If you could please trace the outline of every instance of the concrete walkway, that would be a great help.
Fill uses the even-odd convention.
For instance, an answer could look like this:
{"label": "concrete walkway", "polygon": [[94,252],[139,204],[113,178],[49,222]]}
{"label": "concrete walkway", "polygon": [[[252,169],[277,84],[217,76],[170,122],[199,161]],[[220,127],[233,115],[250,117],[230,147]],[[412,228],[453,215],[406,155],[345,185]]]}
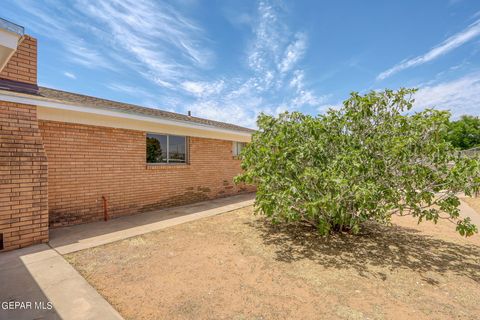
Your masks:
{"label": "concrete walkway", "polygon": [[[43,244],[0,254],[0,300],[2,304],[0,311],[0,319],[30,320],[35,319],[99,319],[123,319],[119,313],[67,262],[54,250],[47,245]],[[21,303],[15,307],[14,303]]]}
{"label": "concrete walkway", "polygon": [[[50,246],[43,244],[0,254],[0,300],[3,304],[0,308],[0,319],[122,319],[121,315],[67,262],[63,259],[62,255],[68,253],[105,244],[187,222],[215,215],[248,206],[253,204],[254,194],[241,195],[172,208],[131,216],[114,219],[107,222],[100,222],[52,230]],[[461,207],[462,216],[468,216],[472,218],[472,222],[480,226],[480,214],[475,211],[462,200]],[[13,310],[6,310],[8,302],[24,303]],[[49,308],[49,303],[53,304],[53,308]]]}
{"label": "concrete walkway", "polygon": [[[208,201],[180,207],[176,207],[132,216],[123,217],[105,222],[99,222],[58,229],[51,231],[49,245],[43,244],[0,254],[0,282],[1,286],[0,295],[0,319],[103,319],[107,320],[122,319],[121,315],[61,256],[68,253],[105,244],[187,222],[219,214],[244,207],[253,204],[254,194],[243,194],[236,196]],[[8,301],[12,303],[13,310],[8,310]],[[23,304],[15,306],[15,302]],[[54,308],[49,308],[50,303]]]}
{"label": "concrete walkway", "polygon": [[254,204],[254,193],[249,193],[182,206],[169,208],[131,216],[122,217],[105,222],[103,221],[74,226],[55,229],[50,232],[50,246],[62,255],[73,252],[106,244],[172,226],[202,218],[216,215]]}

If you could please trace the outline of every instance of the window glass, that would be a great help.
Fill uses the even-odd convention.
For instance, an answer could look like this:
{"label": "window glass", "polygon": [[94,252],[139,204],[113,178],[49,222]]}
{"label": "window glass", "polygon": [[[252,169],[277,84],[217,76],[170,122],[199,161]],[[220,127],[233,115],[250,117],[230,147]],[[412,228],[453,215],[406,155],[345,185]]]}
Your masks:
{"label": "window glass", "polygon": [[232,149],[233,156],[237,156],[240,155],[241,150],[246,146],[246,143],[242,142],[233,142],[233,151]]}
{"label": "window glass", "polygon": [[167,163],[167,136],[163,135],[151,134],[147,134],[147,145],[146,149],[147,157],[147,163]]}
{"label": "window glass", "polygon": [[176,136],[156,134],[152,134],[148,133],[146,139],[146,155],[147,163],[186,163],[187,156],[186,151],[186,136]]}
{"label": "window glass", "polygon": [[176,136],[170,135],[169,138],[169,156],[168,158],[169,162],[177,162],[181,163],[186,162],[186,138],[183,136]]}

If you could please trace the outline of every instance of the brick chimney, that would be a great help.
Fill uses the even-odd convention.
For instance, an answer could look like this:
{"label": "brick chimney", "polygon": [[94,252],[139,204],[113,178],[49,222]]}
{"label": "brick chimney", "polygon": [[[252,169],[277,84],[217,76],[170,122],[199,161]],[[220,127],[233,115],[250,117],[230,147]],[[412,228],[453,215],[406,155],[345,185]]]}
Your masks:
{"label": "brick chimney", "polygon": [[35,38],[25,35],[23,27],[4,19],[0,18],[0,90],[5,90],[31,94],[38,94],[37,79],[37,42]]}
{"label": "brick chimney", "polygon": [[13,102],[9,102],[8,98],[1,99],[13,94],[37,94],[37,43],[36,39],[23,34],[23,28],[0,18],[0,252],[19,248],[38,243],[48,242],[48,164],[38,123],[37,112],[37,106]]}
{"label": "brick chimney", "polygon": [[37,40],[29,35],[24,35],[20,41],[16,50],[0,73],[0,78],[17,82],[21,82],[30,84],[37,85]]}

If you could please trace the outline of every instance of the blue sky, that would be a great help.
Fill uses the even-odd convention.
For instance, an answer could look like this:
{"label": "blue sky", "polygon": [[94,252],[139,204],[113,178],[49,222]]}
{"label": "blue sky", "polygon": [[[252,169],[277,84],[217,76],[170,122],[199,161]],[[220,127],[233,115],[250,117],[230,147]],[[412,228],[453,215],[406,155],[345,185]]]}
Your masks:
{"label": "blue sky", "polygon": [[28,34],[38,38],[39,54],[39,85],[183,113],[191,110],[193,115],[254,127],[256,116],[261,112],[275,114],[288,110],[317,114],[340,104],[351,91],[365,92],[385,88],[418,87],[416,108],[433,107],[451,110],[454,117],[464,114],[480,115],[480,1],[472,0],[352,1],[211,1],[189,0],[165,1],[143,0],[13,1],[3,0],[0,16],[24,26]]}

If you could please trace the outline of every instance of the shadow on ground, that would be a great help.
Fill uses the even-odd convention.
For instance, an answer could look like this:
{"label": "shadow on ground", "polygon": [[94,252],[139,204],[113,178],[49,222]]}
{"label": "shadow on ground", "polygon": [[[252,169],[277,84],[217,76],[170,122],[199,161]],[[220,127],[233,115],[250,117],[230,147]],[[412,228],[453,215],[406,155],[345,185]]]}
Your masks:
{"label": "shadow on ground", "polygon": [[[48,303],[51,302],[32,273],[31,269],[38,265],[38,260],[42,260],[42,255],[50,249],[47,245],[41,244],[17,250],[0,253],[0,283],[1,287],[0,294],[0,301],[2,305],[0,309],[0,319],[14,319],[18,320],[43,319],[62,319],[54,308],[48,310]],[[17,306],[8,304],[20,303]]]}
{"label": "shadow on ground", "polygon": [[274,225],[264,218],[247,224],[259,231],[265,245],[275,247],[276,260],[286,262],[292,262],[304,259],[309,259],[327,268],[344,269],[355,269],[362,277],[374,276],[385,280],[388,276],[382,271],[391,271],[402,268],[410,269],[421,274],[425,281],[433,285],[439,283],[433,279],[424,274],[431,271],[442,274],[449,272],[480,282],[480,246],[465,244],[458,244],[424,235],[417,230],[410,228],[398,226],[384,226],[374,223],[366,224],[361,234],[355,236],[347,234],[333,235],[329,237],[321,237],[310,226],[300,225]]}
{"label": "shadow on ground", "polygon": [[[155,230],[151,225],[159,224],[177,219],[195,214],[199,216],[206,212],[218,210],[216,214],[232,210],[238,208],[237,205],[253,199],[254,193],[244,193],[240,194],[191,204],[182,206],[171,207],[139,214],[124,216],[112,219],[107,222],[101,221],[71,226],[57,228],[50,230],[50,246],[56,250],[61,254],[65,254],[71,252],[96,246],[110,242],[126,238],[127,233],[129,237]],[[137,230],[139,233],[132,232],[128,233],[128,230]]]}

